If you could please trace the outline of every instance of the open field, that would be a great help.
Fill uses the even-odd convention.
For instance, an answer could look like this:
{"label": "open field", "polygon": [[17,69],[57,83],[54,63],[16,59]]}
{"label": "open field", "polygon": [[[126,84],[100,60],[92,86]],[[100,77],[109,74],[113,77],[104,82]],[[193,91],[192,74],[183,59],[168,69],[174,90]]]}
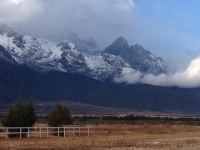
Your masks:
{"label": "open field", "polygon": [[41,139],[37,138],[33,139],[25,139],[21,140],[17,139],[12,139],[8,140],[0,139],[0,150],[99,150],[110,150],[108,149],[117,150],[128,150],[137,149],[141,150],[145,149],[147,150],[162,149],[166,150],[167,149],[174,150],[178,149],[183,150],[195,150],[200,149],[200,127],[196,126],[188,126],[166,125],[98,125],[96,126],[92,126],[91,125],[92,129],[90,137],[85,136],[81,136],[61,138],[54,137]]}

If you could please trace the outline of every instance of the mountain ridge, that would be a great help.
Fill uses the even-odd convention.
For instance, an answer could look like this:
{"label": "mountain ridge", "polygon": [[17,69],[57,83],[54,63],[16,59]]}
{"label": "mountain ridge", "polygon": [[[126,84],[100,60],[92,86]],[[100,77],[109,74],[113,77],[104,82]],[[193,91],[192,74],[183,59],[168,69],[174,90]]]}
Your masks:
{"label": "mountain ridge", "polygon": [[[136,67],[131,66],[128,61],[124,58],[120,56],[102,51],[92,51],[91,49],[96,46],[94,40],[84,41],[77,38],[76,42],[78,46],[74,45],[73,43],[66,40],[58,43],[43,39],[37,39],[32,37],[28,35],[19,34],[9,27],[5,25],[0,25],[0,45],[9,53],[13,60],[20,64],[25,64],[37,70],[47,71],[52,70],[65,72],[72,73],[76,73],[94,78],[100,80],[114,79],[114,77],[121,75],[124,73],[134,72]],[[124,38],[124,43],[119,42],[118,44],[121,44],[122,48],[127,45],[130,49],[130,47]],[[155,68],[156,65],[150,62],[150,64],[145,67],[151,68]],[[142,58],[141,61],[145,61],[146,58]],[[153,71],[151,73],[158,72],[151,69]],[[142,72],[144,70],[136,70]],[[147,54],[152,56],[152,53]],[[82,49],[80,50],[76,48]],[[131,61],[135,61],[134,59]]]}
{"label": "mountain ridge", "polygon": [[118,56],[126,60],[131,66],[131,67],[137,71],[139,71],[146,74],[152,74],[157,75],[166,72],[165,63],[163,59],[159,57],[158,57],[138,44],[133,45],[129,45],[128,41],[122,36],[118,38],[111,44],[111,45],[106,48],[105,47],[105,52]]}

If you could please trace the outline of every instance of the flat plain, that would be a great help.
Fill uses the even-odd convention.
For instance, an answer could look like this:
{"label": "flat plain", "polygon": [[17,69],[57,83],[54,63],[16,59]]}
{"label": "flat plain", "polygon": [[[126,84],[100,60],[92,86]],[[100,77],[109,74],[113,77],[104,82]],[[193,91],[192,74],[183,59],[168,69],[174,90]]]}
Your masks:
{"label": "flat plain", "polygon": [[40,139],[36,137],[31,139],[12,139],[6,140],[2,138],[0,140],[0,150],[138,150],[152,150],[156,149],[167,150],[196,150],[200,149],[200,127],[198,126],[169,125],[95,125],[91,126],[91,133],[89,137],[85,135],[76,135],[75,137],[71,136],[64,138],[53,137],[45,138]]}

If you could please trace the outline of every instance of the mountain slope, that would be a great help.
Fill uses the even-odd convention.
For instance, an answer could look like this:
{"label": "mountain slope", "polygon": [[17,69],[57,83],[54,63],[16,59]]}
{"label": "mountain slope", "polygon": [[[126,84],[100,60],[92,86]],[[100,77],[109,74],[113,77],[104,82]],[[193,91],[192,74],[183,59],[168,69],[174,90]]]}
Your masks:
{"label": "mountain slope", "polygon": [[52,70],[70,73],[76,73],[87,76],[95,78],[100,80],[111,79],[117,75],[119,75],[125,71],[123,70],[128,70],[132,71],[133,70],[127,62],[123,59],[121,57],[115,56],[111,54],[107,54],[99,52],[94,52],[92,53],[79,51],[73,43],[65,41],[58,43],[42,39],[37,39],[27,35],[23,35],[18,33],[14,31],[6,25],[0,25],[0,44],[7,52],[11,56],[13,60],[20,64],[24,64],[34,69],[41,71],[48,71]]}
{"label": "mountain slope", "polygon": [[13,63],[15,62],[11,55],[5,50],[5,48],[0,45],[0,59],[10,62],[14,62]]}
{"label": "mountain slope", "polygon": [[62,72],[57,72],[53,71],[47,72],[38,72],[33,70],[26,66],[12,63],[0,59],[0,104],[11,103],[16,100],[20,98],[27,100],[54,102],[64,101],[64,100],[87,104],[109,107],[127,108],[142,111],[140,110],[148,111],[173,112],[194,113],[198,113],[200,109],[200,99],[199,88],[193,89],[169,88],[138,84],[134,85],[119,84],[115,84],[110,82],[104,82],[76,74],[70,74]]}
{"label": "mountain slope", "polygon": [[162,58],[156,56],[149,51],[145,49],[141,46],[137,44],[135,45],[129,45],[128,41],[123,37],[120,37],[114,41],[110,46],[105,49],[105,52],[118,56],[122,58],[128,62],[133,68],[134,69],[143,73],[152,74],[156,75],[165,72],[165,64]]}

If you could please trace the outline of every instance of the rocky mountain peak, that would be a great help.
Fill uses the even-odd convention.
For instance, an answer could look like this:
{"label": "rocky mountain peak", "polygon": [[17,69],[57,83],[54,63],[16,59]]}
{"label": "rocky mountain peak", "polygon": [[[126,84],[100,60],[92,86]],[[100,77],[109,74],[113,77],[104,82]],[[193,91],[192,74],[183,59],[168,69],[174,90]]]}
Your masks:
{"label": "rocky mountain peak", "polygon": [[164,65],[164,61],[159,57],[147,50],[145,48],[138,44],[134,45],[129,45],[127,41],[124,37],[119,37],[119,38],[115,40],[112,44],[105,49],[105,52],[115,55],[116,55],[122,58],[128,62],[133,68],[134,69],[143,73],[151,74],[155,74],[155,75],[166,72],[165,71]]}
{"label": "rocky mountain peak", "polygon": [[118,37],[111,45],[111,47],[115,48],[115,50],[120,50],[124,49],[125,50],[129,48],[129,44],[127,40],[122,36]]}

